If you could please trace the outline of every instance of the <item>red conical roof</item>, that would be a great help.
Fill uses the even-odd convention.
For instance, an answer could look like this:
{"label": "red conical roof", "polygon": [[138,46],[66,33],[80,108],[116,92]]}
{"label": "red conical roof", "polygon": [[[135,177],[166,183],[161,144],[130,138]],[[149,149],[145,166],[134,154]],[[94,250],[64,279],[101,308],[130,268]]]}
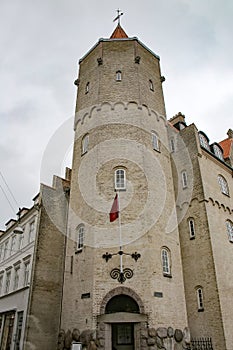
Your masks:
{"label": "red conical roof", "polygon": [[111,36],[110,39],[115,38],[117,39],[128,38],[127,34],[125,32],[121,26],[119,25],[121,24],[118,24]]}

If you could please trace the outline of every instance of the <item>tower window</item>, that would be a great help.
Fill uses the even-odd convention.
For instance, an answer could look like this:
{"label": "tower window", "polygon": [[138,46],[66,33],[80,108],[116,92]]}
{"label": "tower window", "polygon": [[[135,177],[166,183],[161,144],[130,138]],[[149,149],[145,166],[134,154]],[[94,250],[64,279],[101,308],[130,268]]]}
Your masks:
{"label": "tower window", "polygon": [[202,287],[199,287],[196,289],[197,297],[198,311],[203,311],[204,309],[203,293],[203,291]]}
{"label": "tower window", "polygon": [[168,249],[169,248],[163,248],[161,253],[162,261],[162,267],[163,275],[166,276],[171,276],[170,259],[170,253]]}
{"label": "tower window", "polygon": [[87,94],[89,92],[90,88],[90,82],[87,82],[85,89],[85,93]]}
{"label": "tower window", "polygon": [[119,69],[116,73],[116,81],[121,81],[122,79],[122,74],[120,70]]}
{"label": "tower window", "polygon": [[86,134],[82,139],[82,155],[86,153],[88,151],[89,141],[89,134]]}
{"label": "tower window", "polygon": [[154,91],[154,85],[152,80],[149,80],[149,87],[151,91]]}
{"label": "tower window", "polygon": [[83,224],[82,224],[77,227],[77,234],[76,249],[77,251],[82,250],[82,249],[84,245],[84,237],[85,229]]}
{"label": "tower window", "polygon": [[174,138],[171,138],[170,141],[170,148],[171,152],[175,152],[175,142]]}
{"label": "tower window", "polygon": [[125,170],[123,169],[117,169],[115,172],[115,189],[118,190],[125,190],[126,188],[126,179]]}
{"label": "tower window", "polygon": [[157,134],[154,132],[152,132],[152,145],[153,149],[159,151],[159,140]]}
{"label": "tower window", "polygon": [[187,172],[185,171],[184,170],[181,174],[182,181],[182,185],[183,189],[186,188],[187,188]]}
{"label": "tower window", "polygon": [[195,228],[194,219],[190,218],[188,222],[189,226],[190,239],[194,239],[195,237]]}
{"label": "tower window", "polygon": [[227,232],[229,240],[229,241],[233,243],[233,223],[229,220],[226,221]]}

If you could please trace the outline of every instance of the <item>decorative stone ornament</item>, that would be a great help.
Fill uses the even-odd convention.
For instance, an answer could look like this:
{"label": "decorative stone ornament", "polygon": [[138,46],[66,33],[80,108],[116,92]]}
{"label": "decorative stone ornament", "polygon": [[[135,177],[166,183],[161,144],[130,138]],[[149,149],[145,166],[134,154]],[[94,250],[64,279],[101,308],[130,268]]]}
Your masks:
{"label": "decorative stone ornament", "polygon": [[183,338],[183,333],[180,329],[176,329],[175,332],[174,337],[177,342],[181,342]]}

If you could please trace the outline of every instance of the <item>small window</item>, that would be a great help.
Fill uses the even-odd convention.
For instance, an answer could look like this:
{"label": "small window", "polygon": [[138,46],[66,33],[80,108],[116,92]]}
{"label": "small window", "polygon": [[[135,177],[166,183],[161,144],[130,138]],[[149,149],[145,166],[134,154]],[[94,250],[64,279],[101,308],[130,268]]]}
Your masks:
{"label": "small window", "polygon": [[159,151],[159,140],[157,134],[154,132],[152,132],[152,145],[153,149]]}
{"label": "small window", "polygon": [[89,141],[89,134],[86,134],[82,139],[82,154],[84,154],[88,151]]}
{"label": "small window", "polygon": [[151,91],[154,91],[154,85],[152,80],[149,80],[149,87]]}
{"label": "small window", "polygon": [[196,291],[197,295],[197,301],[198,307],[198,311],[203,311],[204,309],[203,295],[203,291],[202,287],[198,287]]}
{"label": "small window", "polygon": [[170,141],[170,148],[171,152],[175,152],[175,142],[174,138],[171,138]]}
{"label": "small window", "polygon": [[24,286],[27,286],[29,284],[29,280],[30,266],[30,261],[26,261],[24,264]]}
{"label": "small window", "polygon": [[224,160],[222,151],[218,145],[214,144],[213,147],[214,154],[221,160]]}
{"label": "small window", "polygon": [[201,146],[208,150],[210,150],[209,141],[206,135],[203,134],[205,133],[199,132],[199,136],[200,144]]}
{"label": "small window", "polygon": [[85,88],[85,92],[86,94],[89,93],[90,88],[90,84],[88,81]]}
{"label": "small window", "polygon": [[188,172],[184,171],[181,173],[182,181],[182,186],[183,188],[187,188],[187,173]]}
{"label": "small window", "polygon": [[11,275],[11,271],[8,271],[6,274],[5,289],[5,293],[8,293],[10,289]]}
{"label": "small window", "polygon": [[117,169],[115,172],[115,189],[118,190],[122,190],[126,189],[126,179],[125,170],[123,169]]}
{"label": "small window", "polygon": [[162,265],[163,275],[166,276],[171,276],[170,261],[170,253],[168,249],[167,248],[163,248],[161,253],[162,257]]}
{"label": "small window", "polygon": [[195,237],[195,228],[194,219],[190,218],[192,219],[189,219],[188,224],[189,222],[189,227],[190,239],[194,239]]}
{"label": "small window", "polygon": [[218,180],[220,187],[222,193],[228,196],[229,196],[229,190],[228,185],[226,180],[222,175],[218,175]]}
{"label": "small window", "polygon": [[233,223],[229,220],[226,221],[227,232],[229,240],[229,241],[233,243]]}
{"label": "small window", "polygon": [[122,79],[122,74],[120,70],[116,72],[116,81],[121,81]]}
{"label": "small window", "polygon": [[83,249],[84,243],[84,234],[85,232],[84,225],[82,224],[77,227],[77,234],[76,249],[78,251]]}

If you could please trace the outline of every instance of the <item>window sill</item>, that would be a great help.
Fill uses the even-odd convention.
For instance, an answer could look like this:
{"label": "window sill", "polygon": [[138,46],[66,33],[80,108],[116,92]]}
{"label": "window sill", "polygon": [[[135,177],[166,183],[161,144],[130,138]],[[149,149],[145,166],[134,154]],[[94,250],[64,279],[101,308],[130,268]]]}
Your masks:
{"label": "window sill", "polygon": [[172,275],[168,273],[163,273],[163,276],[168,278],[172,278]]}
{"label": "window sill", "polygon": [[198,308],[198,312],[203,312],[204,310],[204,308],[200,308],[199,310]]}
{"label": "window sill", "polygon": [[153,150],[159,153],[161,153],[160,149],[153,148]]}
{"label": "window sill", "polygon": [[78,254],[82,252],[83,250],[83,248],[79,248],[79,249],[75,251],[75,254]]}
{"label": "window sill", "polygon": [[85,155],[88,151],[83,152],[81,153],[81,157]]}
{"label": "window sill", "polygon": [[191,239],[189,240],[194,240],[195,238],[195,236],[193,236],[189,238]]}

